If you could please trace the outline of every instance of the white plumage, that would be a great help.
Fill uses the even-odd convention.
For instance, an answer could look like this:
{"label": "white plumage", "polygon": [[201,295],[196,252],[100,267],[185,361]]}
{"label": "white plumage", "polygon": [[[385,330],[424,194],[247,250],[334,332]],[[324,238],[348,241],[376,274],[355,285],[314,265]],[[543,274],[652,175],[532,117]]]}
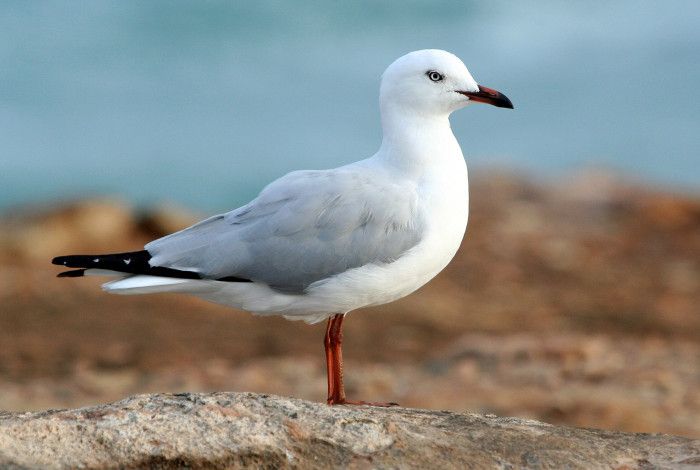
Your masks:
{"label": "white plumage", "polygon": [[[270,184],[249,204],[147,244],[151,265],[195,272],[205,279],[185,279],[134,274],[105,284],[105,291],[124,295],[163,292],[186,293],[259,314],[281,314],[288,318],[316,322],[335,314],[392,301],[416,291],[444,268],[456,253],[466,228],[468,215],[468,185],[466,164],[448,121],[449,114],[476,99],[481,90],[461,61],[453,55],[436,49],[412,52],[394,62],[383,74],[380,95],[383,141],[375,156],[336,169],[293,172]],[[231,282],[214,280],[231,275],[254,282]]]}

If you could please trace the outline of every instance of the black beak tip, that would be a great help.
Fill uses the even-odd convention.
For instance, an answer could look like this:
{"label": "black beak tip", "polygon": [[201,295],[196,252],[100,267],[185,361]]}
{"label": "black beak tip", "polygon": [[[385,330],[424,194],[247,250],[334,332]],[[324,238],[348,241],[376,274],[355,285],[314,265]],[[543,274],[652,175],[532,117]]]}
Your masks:
{"label": "black beak tip", "polygon": [[479,91],[475,92],[459,91],[457,92],[466,96],[471,100],[492,105],[496,107],[510,109],[515,109],[510,99],[502,93],[501,93],[496,90],[479,85]]}
{"label": "black beak tip", "polygon": [[501,95],[501,100],[495,103],[494,104],[498,107],[510,109],[514,109],[514,107],[512,103],[509,98],[508,99],[505,95]]}

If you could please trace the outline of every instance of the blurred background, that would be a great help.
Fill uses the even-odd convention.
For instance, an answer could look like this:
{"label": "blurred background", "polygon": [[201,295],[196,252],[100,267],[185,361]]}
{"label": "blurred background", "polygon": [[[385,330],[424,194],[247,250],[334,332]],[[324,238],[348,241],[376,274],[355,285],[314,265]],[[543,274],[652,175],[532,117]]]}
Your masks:
{"label": "blurred background", "polygon": [[174,295],[118,297],[101,293],[98,279],[57,279],[49,258],[62,253],[140,249],[146,241],[248,201],[268,182],[296,168],[332,168],[373,154],[381,141],[377,99],[380,74],[396,57],[417,48],[443,48],[461,57],[479,82],[504,92],[515,102],[515,112],[477,105],[453,116],[452,125],[472,170],[472,216],[463,247],[449,268],[420,292],[392,304],[351,314],[346,326],[347,392],[361,399],[399,401],[402,405],[533,417],[555,423],[700,436],[700,61],[700,4],[691,0],[666,2],[450,2],[405,1],[322,3],[190,1],[2,2],[0,14],[0,409],[18,410],[87,405],[149,391],[246,390],[324,400],[323,327],[262,318]]}

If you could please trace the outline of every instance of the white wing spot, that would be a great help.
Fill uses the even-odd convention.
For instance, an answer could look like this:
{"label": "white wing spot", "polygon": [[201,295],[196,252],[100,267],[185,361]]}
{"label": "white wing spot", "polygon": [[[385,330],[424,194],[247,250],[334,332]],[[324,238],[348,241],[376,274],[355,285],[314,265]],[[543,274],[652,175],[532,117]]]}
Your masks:
{"label": "white wing spot", "polygon": [[94,264],[95,263],[99,262],[99,258],[94,258],[96,259],[93,259]]}
{"label": "white wing spot", "polygon": [[129,259],[125,259],[123,260],[126,265],[130,264],[131,260],[130,257]]}

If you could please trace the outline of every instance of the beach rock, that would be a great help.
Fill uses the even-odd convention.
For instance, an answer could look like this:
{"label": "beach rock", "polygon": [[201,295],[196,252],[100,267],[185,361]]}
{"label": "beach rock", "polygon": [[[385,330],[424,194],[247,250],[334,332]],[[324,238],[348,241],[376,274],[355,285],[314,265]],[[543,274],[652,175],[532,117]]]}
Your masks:
{"label": "beach rock", "polygon": [[115,403],[73,410],[52,410],[34,413],[0,413],[0,467],[5,468],[507,468],[613,468],[618,469],[691,468],[700,464],[700,441],[666,435],[634,434],[554,426],[535,421],[475,414],[400,408],[336,407],[294,399],[246,393],[221,393],[199,394],[182,393],[135,396]]}
{"label": "beach rock", "polygon": [[205,216],[200,216],[191,211],[177,205],[170,203],[164,203],[149,208],[141,214],[139,221],[139,228],[153,238],[163,236],[183,229],[207,217]]}
{"label": "beach rock", "polygon": [[112,249],[134,235],[136,227],[130,206],[118,200],[106,199],[91,199],[43,209],[25,208],[16,214],[8,214],[0,220],[0,254],[15,260],[22,260],[48,262],[52,257],[70,252],[82,253]]}

